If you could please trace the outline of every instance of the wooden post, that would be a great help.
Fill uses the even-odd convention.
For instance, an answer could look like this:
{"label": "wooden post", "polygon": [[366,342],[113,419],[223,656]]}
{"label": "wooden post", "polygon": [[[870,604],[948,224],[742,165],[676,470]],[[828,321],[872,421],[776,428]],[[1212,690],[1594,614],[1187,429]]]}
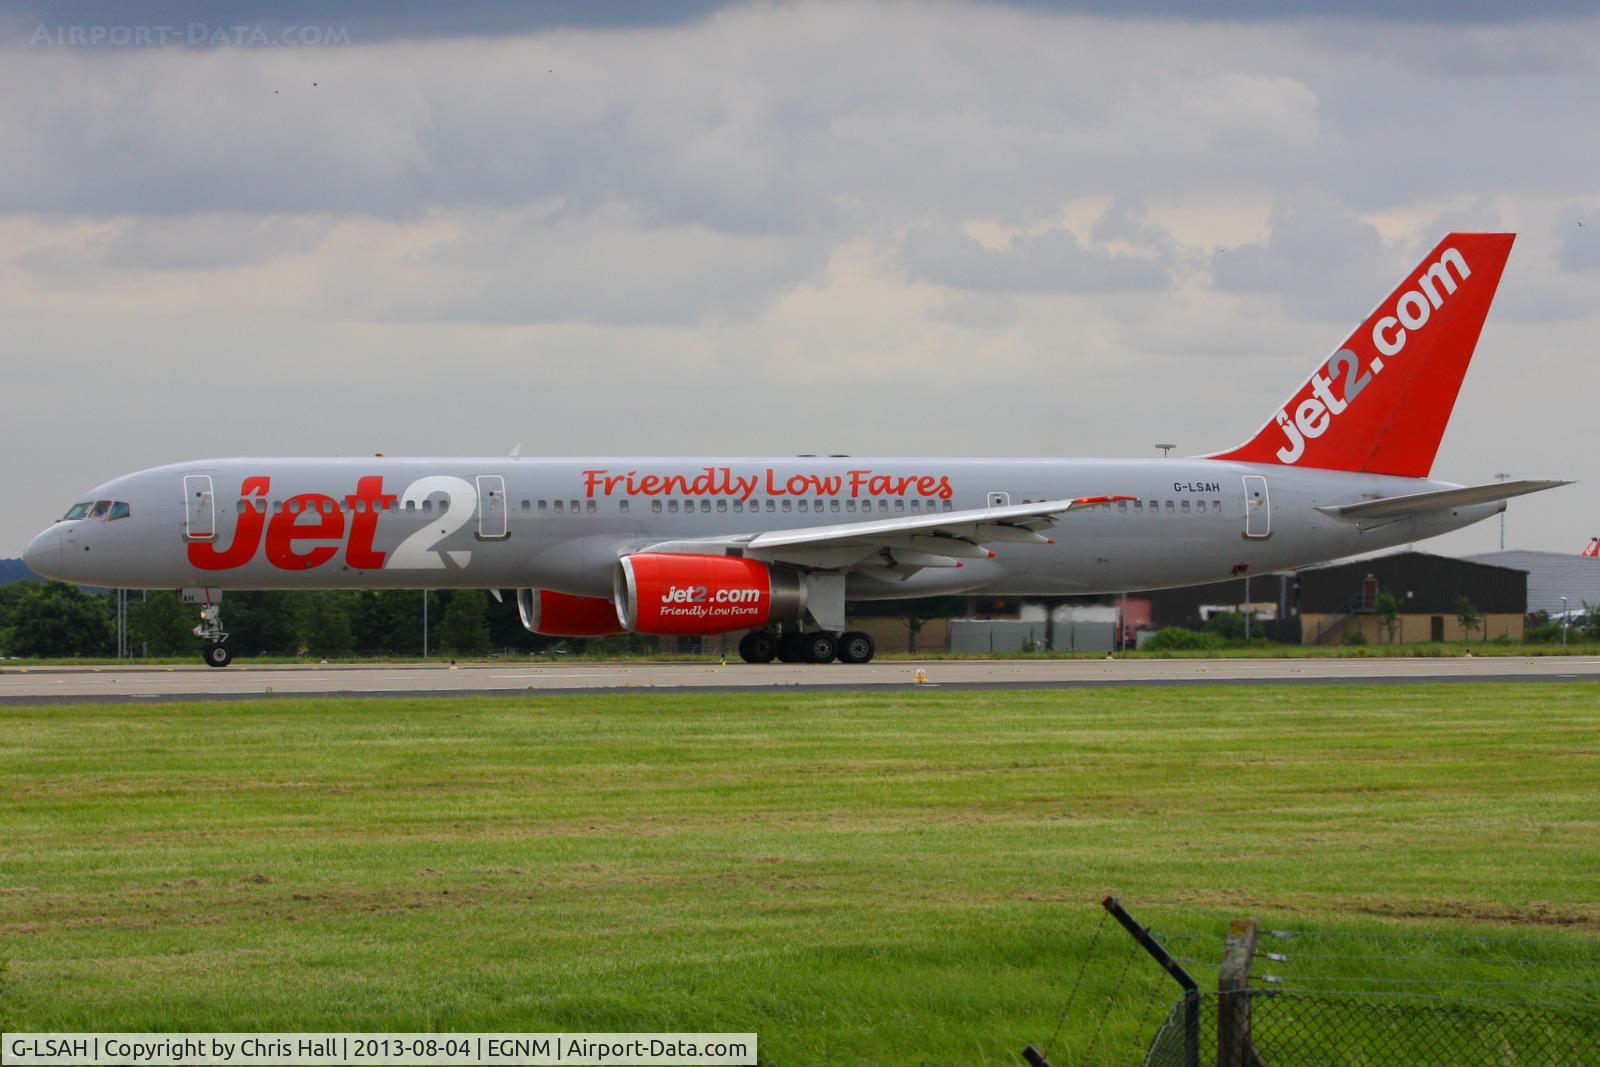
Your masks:
{"label": "wooden post", "polygon": [[1259,935],[1258,923],[1253,919],[1240,919],[1230,923],[1218,979],[1218,1067],[1266,1067],[1251,1041],[1251,999],[1249,980]]}

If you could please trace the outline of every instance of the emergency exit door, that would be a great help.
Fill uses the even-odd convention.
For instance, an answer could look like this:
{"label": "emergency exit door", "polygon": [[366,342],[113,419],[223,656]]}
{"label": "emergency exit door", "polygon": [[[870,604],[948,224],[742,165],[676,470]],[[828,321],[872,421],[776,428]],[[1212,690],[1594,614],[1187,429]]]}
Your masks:
{"label": "emergency exit door", "polygon": [[501,475],[479,475],[476,479],[479,508],[479,524],[478,537],[482,540],[502,540],[509,536],[504,480]]}
{"label": "emergency exit door", "polygon": [[1245,499],[1245,524],[1244,537],[1258,539],[1269,537],[1270,532],[1270,505],[1266,477],[1257,475],[1242,476]]}

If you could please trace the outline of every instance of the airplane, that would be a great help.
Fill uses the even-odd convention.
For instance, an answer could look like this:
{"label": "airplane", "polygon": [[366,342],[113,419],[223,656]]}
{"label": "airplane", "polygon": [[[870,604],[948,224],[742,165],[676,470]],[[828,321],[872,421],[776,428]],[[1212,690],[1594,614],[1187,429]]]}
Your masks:
{"label": "airplane", "polygon": [[1466,486],[1430,478],[1434,458],[1515,237],[1507,233],[1450,233],[1252,435],[1236,448],[1185,459],[962,459],[811,456],[776,458],[228,458],[179,463],[125,475],[88,492],[26,547],[25,563],[39,575],[102,587],[179,589],[198,609],[207,665],[231,663],[220,600],[228,590],[443,587],[514,591],[522,623],[532,632],[552,636],[707,635],[745,631],[738,648],[746,662],[869,662],[876,652],[870,635],[846,629],[849,602],[944,595],[1081,595],[1132,592],[1286,570],[1421,540],[1464,527],[1504,511],[1507,499],[1569,483],[1528,479]]}

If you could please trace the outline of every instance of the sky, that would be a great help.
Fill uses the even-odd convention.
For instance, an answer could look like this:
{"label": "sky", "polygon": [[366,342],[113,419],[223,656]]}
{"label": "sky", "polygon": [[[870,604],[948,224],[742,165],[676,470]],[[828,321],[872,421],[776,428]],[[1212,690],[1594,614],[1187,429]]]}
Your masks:
{"label": "sky", "polygon": [[[1507,474],[1580,482],[1510,504],[1506,546],[1576,552],[1600,529],[1600,464],[1588,433],[1600,391],[1600,20],[1579,3],[1317,4],[1132,2],[485,2],[131,4],[84,0],[0,7],[0,487],[0,556],[10,556],[92,485],[144,466],[217,455],[478,455],[755,454],[1153,456],[1156,441],[1199,455],[1247,439],[1445,231],[1505,228],[1519,235],[1433,474],[1468,484]],[[1425,544],[1454,555],[1495,549],[1494,521]]]}

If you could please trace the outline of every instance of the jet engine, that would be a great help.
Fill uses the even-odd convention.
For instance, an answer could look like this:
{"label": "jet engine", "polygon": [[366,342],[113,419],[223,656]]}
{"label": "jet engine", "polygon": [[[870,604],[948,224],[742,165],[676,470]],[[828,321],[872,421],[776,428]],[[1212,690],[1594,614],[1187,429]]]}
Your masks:
{"label": "jet engine", "polygon": [[615,613],[628,630],[646,634],[701,635],[759,628],[767,624],[801,620],[806,612],[806,587],[798,572],[739,557],[657,553],[643,553],[622,557],[614,579]]}
{"label": "jet engine", "polygon": [[602,598],[577,596],[544,589],[521,589],[516,592],[518,609],[522,624],[529,632],[558,637],[595,637],[624,633],[613,602]]}

